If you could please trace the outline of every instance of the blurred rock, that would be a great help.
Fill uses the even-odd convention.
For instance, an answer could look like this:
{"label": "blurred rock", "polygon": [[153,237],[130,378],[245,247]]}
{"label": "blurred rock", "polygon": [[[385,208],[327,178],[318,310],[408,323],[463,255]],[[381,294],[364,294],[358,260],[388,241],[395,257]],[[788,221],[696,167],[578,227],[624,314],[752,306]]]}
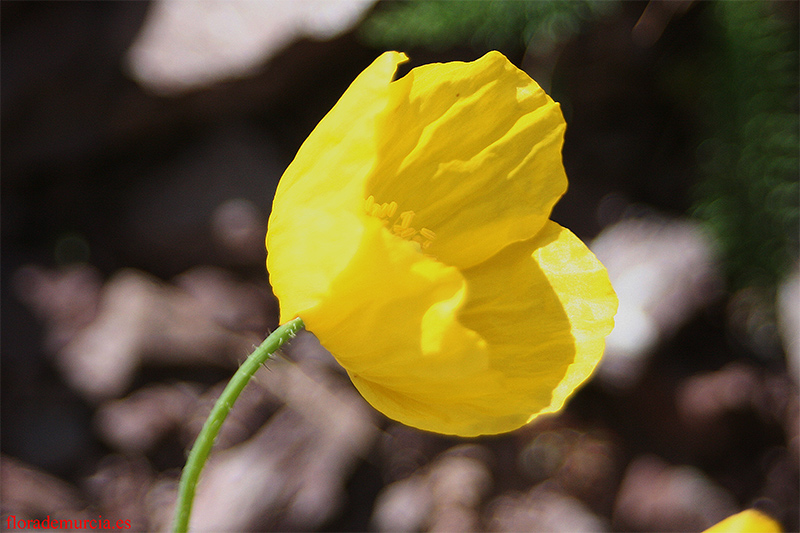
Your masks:
{"label": "blurred rock", "polygon": [[263,211],[251,201],[243,198],[233,198],[223,202],[214,211],[211,222],[212,236],[228,254],[232,258],[238,258],[241,265],[249,265],[261,262],[264,258],[264,238],[267,228],[267,221]]}
{"label": "blurred rock", "polygon": [[757,506],[782,523],[785,531],[800,531],[800,509],[797,504],[800,499],[800,476],[797,469],[798,454],[796,447],[794,450],[774,449],[762,460],[765,475],[763,484],[759,489],[756,501]]}
{"label": "blurred rock", "polygon": [[53,519],[89,519],[97,517],[89,514],[77,488],[40,470],[35,469],[7,456],[0,456],[0,493],[2,497],[0,508],[3,517],[14,515],[17,520],[42,519],[49,515]]}
{"label": "blurred rock", "polygon": [[800,385],[800,272],[796,269],[779,288],[777,306],[779,332],[785,349],[789,375]]}
{"label": "blurred rock", "polygon": [[753,368],[740,364],[731,364],[717,372],[696,374],[686,379],[679,388],[676,399],[678,410],[684,420],[690,424],[700,426],[706,426],[728,412],[745,410],[753,408],[755,395],[762,385],[762,380]]}
{"label": "blurred rock", "polygon": [[464,445],[450,450],[435,464],[430,473],[431,492],[435,506],[429,530],[445,532],[454,531],[481,531],[480,507],[493,485],[491,470],[485,460],[481,460],[481,456],[486,456],[488,451],[479,447]]}
{"label": "blurred rock", "polygon": [[103,510],[103,515],[114,523],[118,520],[130,520],[130,531],[151,531],[152,527],[148,516],[146,504],[147,496],[155,479],[155,473],[146,459],[140,456],[125,457],[114,455],[109,455],[102,459],[97,466],[97,470],[82,483],[91,497]]}
{"label": "blurred rock", "polygon": [[[97,318],[89,325],[74,336],[70,343],[57,353],[57,361],[68,383],[87,398],[94,400],[117,397],[128,388],[138,368],[143,362],[176,365],[194,365],[200,363],[208,365],[231,366],[239,357],[250,352],[256,338],[229,330],[217,321],[213,311],[204,301],[188,293],[135,270],[123,270],[108,281],[102,290]],[[205,294],[214,294],[212,289]]]}
{"label": "blurred rock", "polygon": [[764,286],[754,284],[736,290],[727,300],[726,314],[727,322],[727,332],[736,342],[750,349],[755,355],[763,360],[782,360],[785,352],[782,348],[776,306],[776,300],[774,291]]}
{"label": "blurred rock", "polygon": [[585,503],[595,512],[607,512],[613,503],[612,497],[621,473],[620,459],[621,453],[608,437],[597,432],[593,433],[581,432],[571,428],[555,428],[541,432],[519,451],[519,460],[520,470],[534,485],[548,480],[558,485],[566,495],[573,496]]}
{"label": "blurred rock", "polygon": [[697,469],[687,466],[671,466],[655,456],[641,456],[630,463],[620,486],[613,516],[614,529],[628,531],[702,531],[739,510],[731,494],[713,482]]}
{"label": "blurred rock", "polygon": [[433,465],[429,475],[433,497],[439,506],[447,506],[458,505],[471,508],[477,508],[492,486],[492,477],[487,462],[489,453],[487,449],[481,446],[464,444],[450,449],[441,456]]}
{"label": "blurred rock", "polygon": [[57,270],[49,270],[37,265],[28,265],[22,267],[14,273],[13,284],[19,298],[44,324],[46,332],[44,341],[45,347],[51,353],[59,350],[71,341],[76,333],[93,321],[96,317],[102,283],[99,272],[91,266],[81,264],[62,268]]}
{"label": "blurred rock", "polygon": [[426,477],[413,476],[404,480],[387,485],[378,495],[372,517],[372,526],[378,531],[424,531],[429,522],[433,507],[430,487]]}
{"label": "blurred rock", "polygon": [[[270,289],[266,284],[260,285],[238,280],[227,270],[205,266],[193,268],[174,278],[173,283],[179,288],[184,290],[197,300],[197,305],[205,310],[216,322],[233,331],[243,331],[266,332],[273,322],[278,310]],[[259,241],[264,241],[262,235]]]}
{"label": "blurred rock", "polygon": [[646,365],[648,357],[659,343],[666,339],[699,310],[711,303],[720,294],[721,280],[713,242],[696,223],[686,220],[669,220],[654,218],[626,219],[608,228],[594,240],[591,248],[607,268],[620,302],[615,328],[607,339],[606,352],[596,375],[602,382],[616,388],[627,389],[636,384]]}
{"label": "blurred rock", "polygon": [[422,471],[407,478],[390,484],[378,495],[372,517],[372,526],[381,531],[478,531],[482,529],[480,518],[480,505],[493,485],[491,472],[486,463],[487,449],[473,445],[463,445],[451,448]]}
{"label": "blurred rock", "polygon": [[438,435],[428,432],[421,431],[398,423],[390,423],[381,436],[380,453],[381,475],[387,484],[407,478],[431,462],[451,444],[442,442],[442,438]]}
{"label": "blurred rock", "polygon": [[518,460],[520,471],[532,484],[538,484],[555,475],[565,462],[568,448],[575,439],[577,432],[570,430],[546,430],[537,435],[520,449]]}
{"label": "blurred rock", "polygon": [[142,454],[150,452],[166,434],[179,427],[187,418],[192,408],[198,401],[199,392],[197,387],[186,384],[173,385],[154,385],[140,389],[127,398],[106,403],[100,407],[95,416],[95,424],[104,441],[113,448],[128,454]]}
{"label": "blurred rock", "polygon": [[218,81],[248,75],[293,41],[305,36],[317,39],[329,39],[350,29],[376,0],[344,0],[333,2],[322,0],[263,0],[256,2],[235,2],[223,1],[190,2],[159,0],[153,3],[138,37],[129,50],[128,63],[133,78],[151,91],[164,95],[179,93]]}
{"label": "blurred rock", "polygon": [[797,503],[800,499],[800,476],[798,472],[798,454],[795,446],[795,450],[773,449],[760,461],[764,470],[764,476],[763,483],[758,489],[755,506],[780,521],[787,532],[800,531],[800,524],[798,520],[800,513]]}
{"label": "blurred rock", "polygon": [[[717,454],[730,447],[737,447],[738,442],[749,436],[743,433],[755,431],[764,444],[778,444],[780,431],[784,434],[785,442],[791,446],[797,433],[798,391],[795,382],[785,375],[768,372],[756,367],[742,363],[731,363],[716,371],[695,374],[685,379],[676,390],[676,404],[681,421],[690,432],[683,437],[687,441],[691,437],[706,448],[706,454]],[[741,420],[747,420],[746,426],[742,427]]]}
{"label": "blurred rock", "polygon": [[603,532],[609,530],[608,525],[604,520],[594,514],[580,501],[561,492],[555,485],[544,483],[535,487],[526,493],[506,493],[490,503],[488,509],[489,517],[489,531],[508,532],[530,531],[560,533],[588,532]]}

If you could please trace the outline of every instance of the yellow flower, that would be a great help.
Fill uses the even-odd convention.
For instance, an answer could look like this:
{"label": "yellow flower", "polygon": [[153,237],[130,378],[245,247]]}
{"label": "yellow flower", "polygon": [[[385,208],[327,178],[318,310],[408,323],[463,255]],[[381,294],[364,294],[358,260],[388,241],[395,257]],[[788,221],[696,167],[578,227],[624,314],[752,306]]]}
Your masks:
{"label": "yellow flower", "polygon": [[783,528],[773,519],[766,515],[754,509],[748,509],[730,517],[718,523],[705,531],[704,533],[781,533]]}
{"label": "yellow flower", "polygon": [[390,418],[421,429],[467,437],[515,430],[540,414],[559,410],[572,392],[589,377],[602,355],[605,336],[612,330],[617,301],[604,268],[578,238],[549,219],[550,210],[568,186],[560,155],[565,124],[558,105],[533,81],[497,51],[471,63],[427,64],[392,82],[397,66],[407,60],[404,54],[387,51],[360,75],[307,139],[278,184],[267,237],[269,279],[280,302],[281,323],[300,316],[308,328],[338,360],[366,400]]}

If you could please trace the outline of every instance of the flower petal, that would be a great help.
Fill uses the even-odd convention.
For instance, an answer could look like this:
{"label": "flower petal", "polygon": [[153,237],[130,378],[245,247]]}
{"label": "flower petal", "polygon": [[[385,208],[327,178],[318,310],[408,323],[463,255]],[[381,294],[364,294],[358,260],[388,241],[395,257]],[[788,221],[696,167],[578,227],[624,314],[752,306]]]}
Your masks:
{"label": "flower petal", "polygon": [[[406,386],[409,376],[419,372],[423,374],[437,364],[442,364],[452,373],[448,362],[442,358],[422,360],[429,351],[439,354],[438,348],[450,338],[444,329],[423,333],[423,328],[438,315],[454,316],[453,309],[457,307],[463,296],[464,279],[457,269],[442,264],[420,253],[413,243],[394,237],[376,220],[366,217],[358,249],[352,256],[348,268],[332,281],[325,299],[317,305],[306,310],[302,316],[307,327],[352,375],[381,382],[401,390]],[[471,347],[477,337],[472,333]]]}
{"label": "flower petal", "polygon": [[702,533],[780,533],[783,531],[780,524],[770,517],[754,509],[748,509],[737,514],[731,516],[716,524]]}
{"label": "flower petal", "polygon": [[555,204],[568,187],[561,156],[565,124],[559,106],[526,74],[515,67],[499,52],[491,52],[475,62],[425,65],[417,68],[391,84],[388,107],[380,117],[376,134],[381,141],[366,192],[380,203],[397,202],[400,210],[415,212],[415,226],[428,228],[437,235],[427,252],[447,264],[465,268],[485,260],[510,243],[531,238],[541,229]]}
{"label": "flower petal", "polygon": [[[362,394],[376,409],[408,425],[436,432],[469,436],[506,432],[520,427],[540,414],[558,410],[570,395],[591,375],[602,354],[604,338],[612,328],[617,301],[605,270],[584,244],[569,231],[549,221],[541,233],[531,240],[511,245],[489,260],[463,272],[466,284],[464,292],[428,312],[422,322],[418,339],[425,339],[430,331],[440,344],[419,348],[417,355],[409,345],[405,360],[396,360],[380,374],[350,372],[354,383]],[[370,353],[362,356],[379,360],[393,348],[373,334]]]}
{"label": "flower petal", "polygon": [[389,52],[383,54],[358,76],[341,98],[307,138],[280,180],[276,193],[266,238],[268,251],[280,250],[280,253],[268,253],[267,264],[273,289],[281,304],[281,323],[290,320],[324,296],[331,280],[347,266],[360,241],[361,225],[353,216],[338,216],[346,212],[357,213],[362,210],[364,183],[373,164],[376,146],[375,119],[385,109],[390,82],[398,65],[407,60],[405,54]]}
{"label": "flower petal", "polygon": [[541,412],[555,412],[561,409],[570,395],[590,377],[602,357],[606,337],[614,328],[614,317],[618,308],[618,299],[609,279],[606,269],[580,239],[567,229],[551,221],[535,239],[539,246],[532,256],[546,275],[548,281],[560,300],[563,309],[569,318],[575,345],[575,358],[570,364],[564,377],[554,390],[550,405]]}
{"label": "flower petal", "polygon": [[[435,235],[425,253],[449,265],[463,268],[485,260],[509,243],[530,238],[542,227],[556,201],[567,187],[560,153],[565,125],[558,106],[527,75],[509,63],[503,55],[493,51],[475,62],[426,65],[413,70],[406,77],[391,83],[396,67],[407,59],[404,54],[389,51],[378,58],[355,81],[307,139],[279,182],[267,233],[267,250],[292,248],[298,240],[325,241],[317,252],[304,258],[297,253],[268,254],[267,265],[275,293],[281,303],[281,322],[288,321],[325,294],[327,281],[346,268],[356,240],[330,236],[343,230],[320,224],[332,210],[360,214],[366,198],[373,194],[378,203],[396,202],[400,212],[414,213],[413,232],[426,230]],[[295,288],[298,279],[307,279],[300,290],[306,297],[300,298]],[[302,307],[287,304],[290,291],[293,299],[304,302]]]}

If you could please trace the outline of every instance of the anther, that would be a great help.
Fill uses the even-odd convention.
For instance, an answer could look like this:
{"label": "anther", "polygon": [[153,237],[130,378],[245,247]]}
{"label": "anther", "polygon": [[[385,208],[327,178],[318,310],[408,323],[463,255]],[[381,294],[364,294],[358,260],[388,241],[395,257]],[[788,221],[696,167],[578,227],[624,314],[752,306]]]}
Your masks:
{"label": "anther", "polygon": [[373,195],[369,195],[365,200],[364,207],[367,214],[377,218],[396,235],[401,238],[409,240],[419,245],[422,250],[427,249],[432,243],[436,236],[435,232],[427,228],[423,228],[418,231],[410,225],[415,216],[415,212],[410,210],[402,212],[395,217],[398,207],[398,203],[394,201],[386,203],[377,203]]}
{"label": "anther", "polygon": [[405,211],[399,215],[400,217],[400,226],[403,228],[409,228],[412,220],[414,216],[414,211]]}

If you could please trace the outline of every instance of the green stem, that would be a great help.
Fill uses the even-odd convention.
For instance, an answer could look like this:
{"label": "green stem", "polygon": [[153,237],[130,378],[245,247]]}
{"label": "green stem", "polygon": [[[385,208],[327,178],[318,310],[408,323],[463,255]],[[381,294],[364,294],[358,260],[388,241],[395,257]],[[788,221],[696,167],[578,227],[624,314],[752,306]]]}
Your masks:
{"label": "green stem", "polygon": [[248,357],[235,373],[215,404],[196,440],[183,470],[180,483],[173,527],[174,533],[185,533],[188,529],[189,521],[196,488],[200,473],[210,453],[211,449],[224,421],[241,392],[259,368],[285,343],[294,337],[298,331],[304,327],[302,319],[298,317],[279,327],[252,353]]}

